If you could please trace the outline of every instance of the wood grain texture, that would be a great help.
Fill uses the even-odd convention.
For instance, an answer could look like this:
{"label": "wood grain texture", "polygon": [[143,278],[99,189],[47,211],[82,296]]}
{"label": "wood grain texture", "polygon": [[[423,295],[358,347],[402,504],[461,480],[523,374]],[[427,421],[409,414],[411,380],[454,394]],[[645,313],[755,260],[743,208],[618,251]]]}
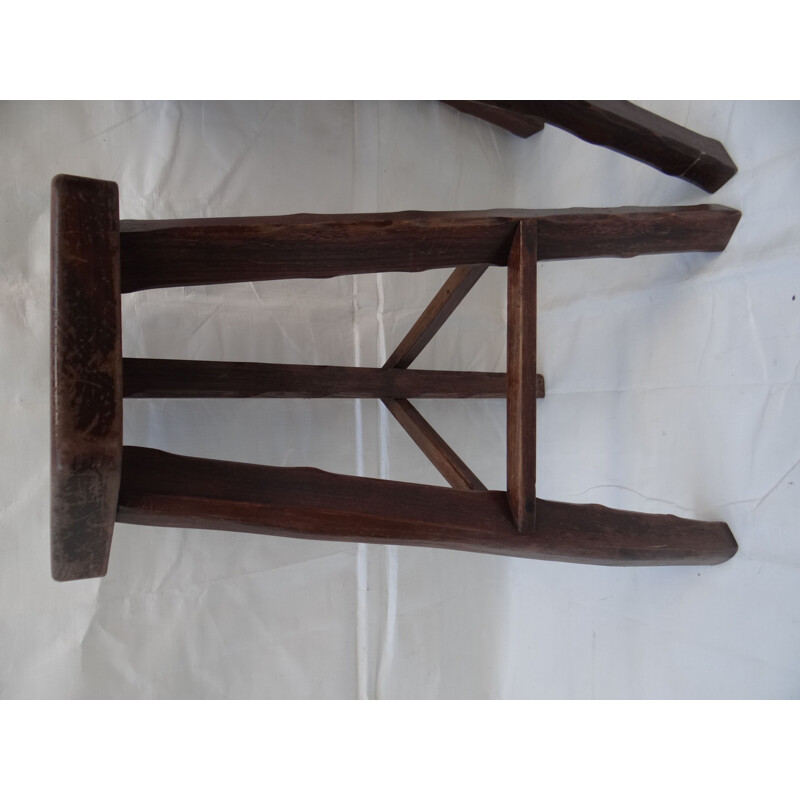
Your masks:
{"label": "wood grain texture", "polygon": [[[389,369],[354,367],[165,359],[123,358],[123,395],[130,398],[322,398],[326,397],[347,398],[500,398],[506,395],[506,374],[486,372]],[[537,375],[536,388],[539,397],[544,397],[544,378]]]}
{"label": "wood grain texture", "polygon": [[522,138],[528,138],[543,129],[545,123],[528,114],[521,114],[501,108],[488,101],[452,101],[441,101],[459,111],[470,114],[505,129]]}
{"label": "wood grain texture", "polygon": [[[407,212],[398,214],[278,217],[126,223],[120,229],[116,184],[61,175],[53,181],[52,228],[53,327],[51,552],[53,576],[59,580],[102,576],[106,572],[114,521],[244,531],[330,540],[420,545],[526,557],[611,565],[716,564],[734,555],[737,546],[726,525],[535,499],[535,399],[544,383],[535,373],[536,260],[723,249],[739,220],[739,212],[722,207],[490,212]],[[120,290],[291,277],[329,277],[350,272],[415,271],[443,266],[459,266],[401,346],[395,365],[380,369],[137,359],[121,359]],[[133,397],[379,397],[453,485],[451,489],[337,475],[306,468],[292,469],[196,459],[122,445],[122,394]],[[507,374],[410,370],[403,368],[427,342],[490,263],[509,266],[509,366]],[[488,492],[405,397],[500,397],[507,392],[509,400],[509,492]]]}
{"label": "wood grain texture", "polygon": [[486,491],[486,487],[408,400],[383,397],[383,403],[424,454],[454,489]]}
{"label": "wood grain texture", "polygon": [[448,278],[398,346],[385,362],[384,368],[406,368],[412,363],[455,310],[463,299],[487,269],[489,265],[479,265],[471,267],[460,267],[455,269]]}
{"label": "wood grain texture", "polygon": [[717,140],[704,136],[627,101],[596,101],[578,100],[570,101],[512,100],[508,101],[475,101],[474,105],[460,109],[520,135],[518,129],[524,130],[525,119],[533,126],[546,122],[560,128],[590,143],[600,145],[645,163],[666,174],[681,178],[713,193],[731,179],[737,172],[737,168],[724,146]]}
{"label": "wood grain texture", "polygon": [[702,205],[682,207],[540,210],[506,210],[459,212],[405,212],[384,214],[324,215],[160,221],[125,221],[121,223],[122,292],[153,288],[295,278],[325,278],[348,274],[399,271],[412,272],[445,267],[493,264],[505,266],[516,229],[521,219],[537,219],[539,261],[599,257],[628,257],[646,254],[694,251],[723,251],[741,216],[739,211],[722,206]]}
{"label": "wood grain texture", "polygon": [[60,175],[52,181],[51,232],[52,321],[51,334],[51,564],[53,578],[60,581],[103,576],[107,570],[120,478],[122,451],[122,407],[118,186],[110,182]]}
{"label": "wood grain texture", "polygon": [[535,531],[536,437],[536,359],[537,335],[537,286],[536,221],[523,221],[520,225],[512,247],[508,267],[507,300],[507,493],[512,514],[519,532],[529,534]]}
{"label": "wood grain texture", "polygon": [[646,565],[717,564],[736,553],[736,544],[726,524],[719,522],[698,522],[675,517],[614,510],[595,505],[577,505],[537,500],[537,536],[519,536],[504,492],[477,492],[332,474],[316,469],[260,466],[179,456],[145,448],[125,447],[117,521],[136,524],[239,531],[313,539],[437,547],[502,555],[602,565]]}

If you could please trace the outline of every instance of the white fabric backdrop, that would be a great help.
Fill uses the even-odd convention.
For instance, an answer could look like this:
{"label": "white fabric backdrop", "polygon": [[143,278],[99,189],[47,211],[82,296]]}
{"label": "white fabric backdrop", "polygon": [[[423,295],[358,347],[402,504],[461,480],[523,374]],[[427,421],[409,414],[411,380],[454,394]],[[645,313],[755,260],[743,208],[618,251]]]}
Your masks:
{"label": "white fabric backdrop", "polygon": [[[800,496],[800,193],[800,103],[640,102],[647,108],[724,142],[740,170],[713,198],[689,184],[551,128],[526,141],[434,102],[121,102],[0,104],[0,196],[2,404],[0,506],[0,697],[9,698],[800,698]],[[732,562],[710,568],[601,568],[423,549],[314,542],[239,534],[117,525],[107,578],[59,585],[49,576],[49,183],[60,172],[114,180],[119,184],[123,218],[154,218],[330,212],[722,203],[744,211],[727,252],[541,264],[539,268],[539,363],[548,394],[538,407],[538,494],[545,498],[728,521],[741,547]],[[125,355],[375,366],[381,364],[448,274],[437,272],[150,291],[123,298]],[[184,454],[444,484],[378,401],[313,400],[130,401],[125,404],[125,441]],[[419,367],[502,371],[505,361],[505,271],[489,270],[417,361]],[[504,487],[505,407],[501,400],[427,400],[418,407],[490,488]]]}

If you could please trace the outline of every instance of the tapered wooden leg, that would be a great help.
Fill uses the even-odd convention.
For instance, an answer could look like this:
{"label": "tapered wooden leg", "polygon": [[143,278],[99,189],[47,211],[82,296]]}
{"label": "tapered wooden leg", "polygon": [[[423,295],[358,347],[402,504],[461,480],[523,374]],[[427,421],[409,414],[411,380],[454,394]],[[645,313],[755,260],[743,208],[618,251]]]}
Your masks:
{"label": "tapered wooden leg", "polygon": [[740,212],[720,206],[544,210],[506,210],[459,212],[405,212],[388,214],[306,215],[279,217],[120,222],[121,271],[123,293],[151,288],[297,278],[326,278],[340,275],[394,271],[414,272],[438,268],[507,263],[511,244],[521,219],[537,219],[539,261],[597,257],[627,257],[646,254],[694,251],[715,252],[725,247],[739,219]]}
{"label": "tapered wooden leg", "polygon": [[117,520],[133,524],[216,529],[326,540],[437,547],[501,555],[605,565],[642,566],[721,563],[736,553],[736,544],[726,524],[690,521],[671,516],[620,511],[593,505],[575,505],[539,500],[537,504],[537,536],[519,536],[504,492],[462,490],[332,474],[317,469],[272,467],[193,458],[137,447],[125,447]]}
{"label": "tapered wooden leg", "polygon": [[724,147],[719,141],[706,137],[626,101],[580,101],[503,100],[497,101],[444,101],[460,110],[504,128],[524,138],[542,127],[543,122],[556,126],[586,141],[603,146],[648,164],[669,175],[679,177],[710,192],[715,192],[736,174],[737,168]]}

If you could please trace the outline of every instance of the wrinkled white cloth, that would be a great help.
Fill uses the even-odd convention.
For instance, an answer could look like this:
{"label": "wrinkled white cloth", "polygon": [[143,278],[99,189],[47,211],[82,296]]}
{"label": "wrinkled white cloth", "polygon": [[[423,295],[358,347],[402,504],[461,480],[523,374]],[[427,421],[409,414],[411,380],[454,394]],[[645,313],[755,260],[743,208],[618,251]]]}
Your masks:
{"label": "wrinkled white cloth", "polygon": [[[40,102],[0,104],[0,334],[2,361],[0,448],[0,698],[783,698],[800,696],[800,413],[800,103],[755,102],[641,102],[645,107],[724,143],[740,170],[716,195],[550,127],[527,141],[435,102]],[[59,585],[49,575],[49,186],[57,172],[117,181],[123,219],[387,211],[721,203],[743,210],[742,220],[726,252],[543,263],[539,268],[539,368],[548,385],[538,409],[538,495],[545,498],[729,522],[741,548],[733,560],[717,567],[608,568],[541,562],[428,549],[317,542],[240,534],[116,525],[107,578]],[[449,274],[440,270],[418,274],[392,274],[148,291],[123,298],[123,349],[129,356],[379,366]],[[445,483],[377,400],[129,400],[125,406],[124,441],[183,454],[432,483]],[[490,269],[418,359],[420,368],[503,370],[505,362],[505,274]],[[424,400],[415,404],[488,487],[505,485],[505,405],[503,400]]]}

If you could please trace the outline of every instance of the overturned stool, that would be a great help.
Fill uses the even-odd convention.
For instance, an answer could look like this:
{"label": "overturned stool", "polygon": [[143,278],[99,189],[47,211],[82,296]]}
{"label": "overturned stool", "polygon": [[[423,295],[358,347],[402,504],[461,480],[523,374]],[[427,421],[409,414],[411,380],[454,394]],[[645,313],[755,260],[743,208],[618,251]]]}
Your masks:
{"label": "overturned stool", "polygon": [[[741,213],[713,204],[690,207],[354,214],[158,221],[120,221],[116,183],[59,175],[52,186],[52,439],[51,566],[57,581],[105,576],[115,520],[134,524],[227,530],[328,540],[438,547],[494,554],[604,565],[716,564],[731,558],[738,546],[726,524],[543,500],[535,498],[536,398],[544,395],[544,382],[536,372],[536,261],[725,249]],[[382,369],[122,358],[120,293],[154,288],[393,271],[418,271],[448,267],[456,268]],[[448,488],[334,474],[315,469],[265,466],[186,457],[147,448],[122,446],[122,397],[379,397],[452,486]],[[490,264],[508,267],[507,373],[413,370],[407,368]],[[503,397],[507,398],[507,492],[488,491],[408,401],[413,397]]]}

